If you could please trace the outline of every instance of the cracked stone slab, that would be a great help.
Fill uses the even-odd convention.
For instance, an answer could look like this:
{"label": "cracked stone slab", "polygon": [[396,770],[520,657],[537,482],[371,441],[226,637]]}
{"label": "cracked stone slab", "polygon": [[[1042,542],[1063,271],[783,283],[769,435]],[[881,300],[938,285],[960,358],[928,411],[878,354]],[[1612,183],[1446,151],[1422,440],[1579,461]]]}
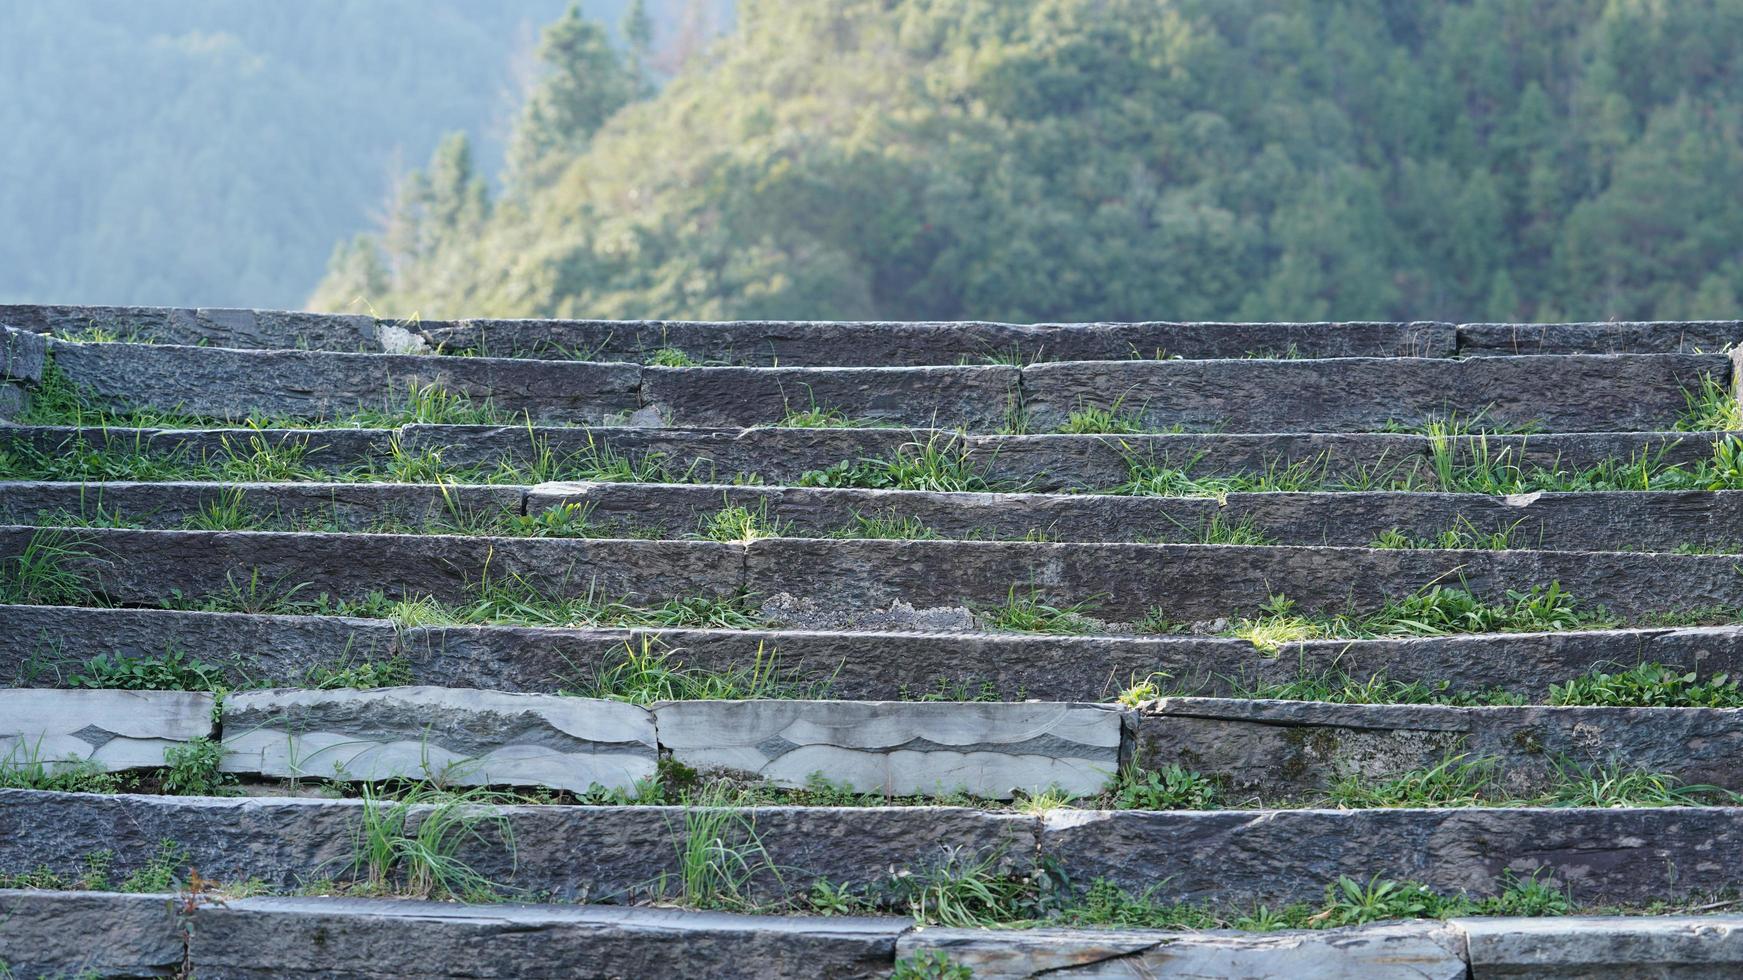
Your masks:
{"label": "cracked stone slab", "polygon": [[69,760],[90,760],[108,771],[163,766],[165,750],[212,734],[214,697],[206,692],[0,688],[0,758],[16,765],[65,763]]}
{"label": "cracked stone slab", "polygon": [[0,889],[0,963],[6,967],[0,976],[23,978],[48,977],[177,977],[183,961],[183,931],[172,909],[174,894],[124,894]]}
{"label": "cracked stone slab", "polygon": [[662,747],[677,761],[703,771],[722,770],[752,774],[780,786],[804,787],[813,773],[861,792],[901,795],[944,795],[959,791],[983,798],[1010,798],[1015,791],[1038,793],[1055,786],[1077,796],[1100,793],[1119,770],[1123,713],[1105,706],[1038,702],[1004,703],[956,703],[763,700],[666,702],[654,707]]}
{"label": "cracked stone slab", "polygon": [[652,713],[636,705],[602,700],[423,686],[359,690],[277,690],[236,692],[225,699],[223,770],[279,777],[314,777],[358,781],[409,778],[455,784],[541,786],[580,793],[596,787],[627,791],[654,775],[658,751]]}
{"label": "cracked stone slab", "polygon": [[366,978],[433,977],[515,978],[540,976],[645,977],[773,978],[855,980],[887,977],[893,963],[897,936],[910,924],[903,918],[797,917],[618,906],[482,905],[371,899],[256,897],[203,907],[195,913],[191,956],[199,976],[250,980],[314,974]]}
{"label": "cracked stone slab", "polygon": [[[67,876],[82,873],[88,853],[106,848],[116,855],[110,878],[117,881],[149,864],[166,838],[186,847],[188,864],[213,881],[244,881],[255,877],[274,888],[293,888],[313,879],[349,877],[365,802],[298,798],[231,798],[72,794],[0,789],[0,869],[47,869]],[[990,858],[1001,872],[1028,873],[1037,850],[1035,818],[966,808],[749,807],[733,809],[726,824],[694,827],[734,846],[759,842],[767,860],[748,883],[756,901],[779,901],[808,893],[819,879],[857,888],[878,888],[897,870],[926,870],[947,860],[949,847]],[[465,843],[464,858],[479,874],[508,888],[561,900],[607,902],[674,894],[681,871],[678,858],[692,829],[685,807],[506,805],[487,807],[485,815],[502,819],[478,824],[480,833]],[[432,808],[415,804],[405,814],[412,833]]]}
{"label": "cracked stone slab", "polygon": [[925,954],[942,954],[953,964],[969,968],[975,980],[1036,980],[1043,977],[1149,980],[1153,978],[1247,978],[1271,980],[1333,980],[1339,978],[1462,980],[1468,975],[1459,930],[1434,922],[1381,924],[1326,930],[1264,933],[1225,931],[1174,933],[1134,930],[1084,930],[1049,928],[1027,930],[915,929],[903,934],[897,944],[897,960]]}
{"label": "cracked stone slab", "polygon": [[46,362],[47,342],[41,335],[21,329],[15,329],[6,325],[4,308],[0,306],[0,378],[23,382],[39,382],[42,378]]}
{"label": "cracked stone slab", "polygon": [[288,350],[252,350],[121,343],[50,343],[56,365],[71,383],[83,387],[102,404],[119,408],[148,408],[221,418],[245,418],[251,413],[299,417],[329,417],[367,408],[386,409],[403,402],[410,384],[435,384],[478,401],[488,400],[498,409],[556,422],[601,422],[608,416],[639,409],[640,367],[620,364]]}
{"label": "cracked stone slab", "polygon": [[1629,980],[1640,977],[1669,978],[1700,978],[1743,975],[1743,919],[1736,916],[1673,916],[1636,917],[1472,918],[1449,920],[1449,924],[1465,935],[1473,980],[1497,977],[1572,977]]}
{"label": "cracked stone slab", "polygon": [[1432,358],[1354,358],[1319,360],[1266,360],[1082,362],[1034,365],[1023,369],[1023,392],[1033,425],[1042,430],[1057,429],[1075,409],[1090,407],[1138,413],[1156,428],[1235,431],[1378,431],[1391,422],[1418,426],[1453,413],[1462,418],[1482,417],[1492,427],[1539,424],[1547,430],[1573,432],[1634,431],[1671,428],[1687,409],[1684,389],[1698,388],[1704,376],[1726,385],[1732,375],[1729,360],[1721,354],[1626,354],[1622,355],[1547,355],[1449,360]]}
{"label": "cracked stone slab", "polygon": [[1520,796],[1539,795],[1557,780],[1559,765],[1598,767],[1614,763],[1626,769],[1668,774],[1687,783],[1743,788],[1743,709],[1513,706],[1361,705],[1298,701],[1190,698],[1167,698],[1141,706],[1138,716],[1137,756],[1141,766],[1160,767],[1173,762],[1215,777],[1235,792],[1259,794],[1271,800],[1322,793],[1340,779],[1383,780],[1433,766],[1454,755],[1493,761],[1499,790]]}
{"label": "cracked stone slab", "polygon": [[1736,851],[1743,843],[1743,809],[1733,807],[1599,808],[1520,808],[1188,811],[1163,812],[1055,810],[1042,817],[1042,861],[1057,861],[1077,881],[1104,878],[1135,894],[1151,888],[1154,902],[1211,901],[1229,907],[1323,901],[1325,887],[1343,875],[1365,882],[1374,876],[1422,882],[1435,890],[1485,896],[1500,892],[1509,878],[1537,875],[1588,904],[1636,904],[1732,889],[1736,884]]}

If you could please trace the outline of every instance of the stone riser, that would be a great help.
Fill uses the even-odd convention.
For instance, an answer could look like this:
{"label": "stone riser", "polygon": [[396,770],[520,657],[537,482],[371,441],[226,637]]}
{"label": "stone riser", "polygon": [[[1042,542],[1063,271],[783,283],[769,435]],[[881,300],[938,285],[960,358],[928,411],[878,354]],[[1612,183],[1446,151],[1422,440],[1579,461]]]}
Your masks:
{"label": "stone riser", "polygon": [[1380,672],[1399,682],[1445,683],[1451,693],[1499,688],[1542,699],[1550,686],[1597,668],[1659,662],[1708,674],[1743,675],[1743,628],[1660,629],[1291,643],[1267,652],[1238,639],[1178,636],[1152,637],[786,631],[571,629],[498,626],[397,628],[386,621],[320,617],[0,605],[0,682],[37,687],[60,685],[97,655],[158,658],[168,647],[224,671],[231,685],[298,686],[312,669],[403,660],[414,684],[537,693],[582,688],[596,672],[622,662],[625,651],[648,644],[688,669],[721,672],[746,668],[762,656],[773,659],[782,675],[809,683],[827,683],[831,696],[862,700],[893,700],[930,693],[943,681],[975,697],[983,684],[994,698],[1100,702],[1159,671],[1167,687],[1209,696],[1231,694],[1232,686],[1293,681],[1300,675],[1340,670],[1360,680]]}
{"label": "stone riser", "polygon": [[[1503,887],[1508,872],[1555,882],[1583,904],[1639,903],[1736,887],[1733,853],[1743,842],[1743,808],[1190,811],[1165,812],[1056,810],[1039,817],[939,807],[869,808],[751,807],[732,811],[751,825],[779,876],[761,876],[754,891],[767,900],[806,893],[819,878],[840,885],[876,885],[895,869],[933,867],[951,846],[964,854],[995,855],[1018,874],[1043,861],[1084,884],[1100,877],[1161,902],[1212,901],[1232,907],[1322,900],[1325,885],[1339,877],[1411,879],[1441,891],[1488,895]],[[325,876],[345,877],[364,804],[359,801],[101,796],[0,790],[0,866],[78,875],[93,850],[112,849],[116,877],[138,870],[170,839],[187,848],[189,863],[210,879],[236,881],[254,878],[279,889]],[[496,808],[515,840],[513,853],[493,834],[465,849],[465,859],[482,875],[527,894],[600,901],[646,893],[664,876],[672,882],[686,826],[681,808],[525,805]],[[412,810],[413,825],[427,808]]]}
{"label": "stone riser", "polygon": [[[808,472],[862,459],[882,459],[928,441],[963,452],[988,481],[1040,491],[1106,490],[1130,479],[1131,461],[1187,469],[1196,477],[1263,474],[1295,465],[1331,481],[1363,477],[1385,481],[1414,477],[1432,486],[1428,438],[1401,434],[1326,434],[957,436],[940,430],[886,429],[753,429],[542,428],[412,425],[396,429],[141,430],[56,427],[0,427],[0,448],[29,448],[47,455],[91,448],[197,461],[249,456],[256,447],[296,450],[303,465],[333,474],[361,466],[386,467],[394,441],[409,455],[437,453],[446,465],[493,468],[505,460],[523,466],[547,451],[578,466],[590,453],[659,462],[675,477],[698,483],[732,483],[750,477],[767,484],[796,484]],[[1455,438],[1466,456],[1480,446],[1516,465],[1580,470],[1604,461],[1626,461],[1644,454],[1666,465],[1706,461],[1722,434],[1665,432],[1556,434]]]}
{"label": "stone riser", "polygon": [[660,368],[621,363],[300,351],[268,351],[110,343],[78,344],[50,341],[50,352],[62,376],[110,407],[156,409],[220,418],[248,416],[326,417],[394,405],[412,384],[430,384],[548,422],[593,423],[650,409],[669,426],[739,426],[775,423],[789,412],[819,407],[885,423],[997,430],[1019,409],[1036,431],[1055,431],[1075,409],[1100,408],[1138,414],[1149,427],[1195,431],[1265,431],[1362,432],[1456,416],[1492,427],[1537,425],[1552,432],[1633,431],[1668,428],[1686,411],[1685,392],[1708,379],[1729,385],[1732,364],[1725,355],[1550,355],[1452,360],[1429,358],[1340,358],[1317,360],[1081,361],[1017,367],[803,368]]}
{"label": "stone riser", "polygon": [[545,484],[532,487],[376,484],[62,483],[0,483],[0,524],[54,524],[72,515],[98,524],[118,518],[150,528],[175,529],[213,508],[235,507],[271,529],[311,525],[363,531],[386,522],[449,524],[506,514],[535,514],[565,505],[583,508],[591,527],[628,536],[695,537],[711,517],[727,506],[743,507],[783,537],[861,536],[859,517],[918,522],[939,537],[958,539],[1041,539],[1068,542],[1195,542],[1214,526],[1246,528],[1282,545],[1367,546],[1380,530],[1396,530],[1414,539],[1432,539],[1441,532],[1506,533],[1513,547],[1540,550],[1672,551],[1683,546],[1743,550],[1743,492],[1634,492],[1543,494],[1507,498],[1423,493],[1311,493],[1229,494],[1224,499],[970,493],[615,483]]}
{"label": "stone riser", "polygon": [[82,553],[63,562],[115,605],[157,605],[174,598],[218,595],[244,588],[280,597],[299,587],[302,595],[362,599],[374,591],[457,602],[473,599],[482,580],[548,595],[655,603],[688,596],[752,595],[767,616],[790,628],[871,628],[891,622],[924,629],[971,629],[968,610],[996,607],[1032,591],[1055,603],[1093,602],[1092,616],[1110,623],[1135,623],[1156,610],[1180,622],[1250,614],[1277,594],[1287,595],[1302,612],[1375,609],[1384,597],[1406,597],[1435,582],[1499,600],[1508,590],[1560,583],[1580,600],[1627,618],[1684,609],[1743,606],[1743,579],[1732,556],[1576,552],[1392,550],[1211,545],[772,539],[736,544],[701,541],[590,540],[401,535],[88,529],[47,531],[17,526],[0,528],[0,556],[16,556],[44,532]]}

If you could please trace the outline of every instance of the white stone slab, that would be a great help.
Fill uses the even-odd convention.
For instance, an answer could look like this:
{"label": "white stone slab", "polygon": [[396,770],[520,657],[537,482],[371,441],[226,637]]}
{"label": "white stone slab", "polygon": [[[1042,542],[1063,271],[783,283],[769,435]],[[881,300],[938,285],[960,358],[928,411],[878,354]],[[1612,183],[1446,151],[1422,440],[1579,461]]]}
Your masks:
{"label": "white stone slab", "polygon": [[1472,978],[1545,976],[1603,978],[1743,976],[1743,917],[1733,915],[1640,917],[1586,916],[1541,918],[1470,918],[1450,921],[1466,934]]}
{"label": "white stone slab", "polygon": [[803,787],[814,773],[859,791],[906,795],[941,795],[958,792],[989,798],[1010,798],[1015,791],[1038,792],[1054,787],[1082,796],[1101,792],[1118,770],[1122,720],[1119,712],[1103,706],[1060,703],[873,702],[765,700],[665,702],[654,707],[661,745],[679,762],[701,770],[729,770],[754,774],[780,786]]}
{"label": "white stone slab", "polygon": [[109,770],[164,766],[164,750],[213,734],[213,695],[204,692],[30,689],[0,689],[0,763],[23,765],[39,762],[61,768],[67,760],[89,760]]}
{"label": "white stone slab", "polygon": [[397,687],[372,690],[277,690],[242,692],[227,698],[224,711],[224,770],[280,777],[314,777],[346,780],[427,779],[458,785],[521,785],[584,792],[593,787],[628,790],[655,773],[657,750],[652,714],[639,706],[612,701],[439,687]]}

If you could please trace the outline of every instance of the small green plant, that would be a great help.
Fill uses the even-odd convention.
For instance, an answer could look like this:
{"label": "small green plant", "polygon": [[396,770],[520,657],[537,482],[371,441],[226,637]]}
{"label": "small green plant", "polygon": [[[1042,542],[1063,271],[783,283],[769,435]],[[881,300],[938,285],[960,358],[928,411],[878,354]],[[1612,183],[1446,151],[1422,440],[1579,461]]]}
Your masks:
{"label": "small green plant", "polygon": [[592,505],[575,502],[566,502],[548,507],[535,513],[508,515],[502,529],[515,536],[569,538],[596,538],[613,536],[611,530],[595,526],[591,521]]}
{"label": "small green plant", "polygon": [[580,696],[646,704],[674,700],[736,700],[807,699],[825,696],[831,681],[804,678],[798,671],[781,668],[778,653],[760,642],[749,664],[711,670],[689,667],[678,661],[652,636],[642,636],[638,642],[625,641],[618,659],[597,669],[573,691],[563,691]]}
{"label": "small green plant", "polygon": [[237,488],[223,488],[213,497],[204,501],[198,511],[187,518],[182,526],[191,530],[224,531],[255,530],[266,525],[265,519],[250,508],[247,503],[245,489]]}
{"label": "small green plant", "polygon": [[870,516],[854,513],[854,524],[831,533],[829,537],[857,539],[908,540],[935,540],[942,536],[915,517],[901,517],[891,514],[880,516]]}
{"label": "small green plant", "polygon": [[1461,755],[1447,755],[1435,765],[1385,778],[1352,773],[1341,778],[1329,789],[1328,798],[1336,806],[1354,809],[1390,807],[1437,807],[1480,806],[1490,802],[1496,795],[1495,778],[1498,764],[1492,758]]}
{"label": "small green plant", "polygon": [[306,686],[319,690],[351,689],[368,689],[408,685],[415,681],[410,661],[402,655],[396,655],[386,660],[378,661],[369,660],[335,665],[313,665],[306,672],[304,680]]}
{"label": "small green plant", "polygon": [[1728,386],[1709,375],[1704,375],[1698,387],[1684,390],[1686,410],[1674,427],[1679,431],[1730,431],[1743,430],[1743,406]]}
{"label": "small green plant", "polygon": [[500,886],[473,867],[463,853],[471,848],[505,848],[512,858],[515,845],[508,818],[487,804],[488,796],[481,791],[455,793],[419,786],[395,800],[382,799],[370,785],[364,783],[362,816],[354,842],[351,872],[376,894],[399,894],[427,898],[457,898],[471,901],[488,900],[500,893]]}
{"label": "small green plant", "polygon": [[889,980],[973,980],[973,970],[966,965],[955,963],[942,950],[926,950],[898,960]]}
{"label": "small green plant", "polygon": [[1551,806],[1574,807],[1653,807],[1705,805],[1714,798],[1733,805],[1743,798],[1711,785],[1685,784],[1674,776],[1640,770],[1625,769],[1617,762],[1594,765],[1563,761],[1558,763],[1556,777],[1545,802]]}
{"label": "small green plant", "polygon": [[113,793],[120,791],[121,785],[118,777],[105,771],[101,765],[91,760],[71,757],[61,760],[46,760],[40,757],[40,741],[30,745],[21,741],[14,744],[0,760],[0,789],[26,789],[60,792]]}
{"label": "small green plant", "polygon": [[221,795],[234,779],[220,771],[223,752],[220,744],[208,738],[200,737],[179,745],[166,748],[164,752],[166,767],[162,775],[162,785],[165,792],[174,795],[188,795],[209,796]]}
{"label": "small green plant", "polygon": [[189,656],[182,650],[172,647],[159,656],[151,657],[130,656],[120,653],[99,655],[86,663],[80,672],[72,675],[69,679],[70,686],[88,688],[137,690],[221,691],[227,686],[223,669]]}
{"label": "small green plant", "polygon": [[1069,434],[1140,434],[1150,431],[1141,412],[1123,410],[1124,395],[1105,408],[1081,405],[1070,412],[1067,419],[1059,428],[1059,432]]}
{"label": "small green plant", "polygon": [[1219,796],[1215,782],[1203,775],[1186,769],[1177,763],[1171,763],[1163,767],[1139,773],[1134,767],[1124,770],[1113,795],[1113,804],[1117,809],[1154,810],[1211,809]]}
{"label": "small green plant", "polygon": [[700,364],[687,353],[677,348],[668,346],[656,349],[647,355],[645,362],[648,366],[681,368],[696,367]]}
{"label": "small green plant", "polygon": [[800,485],[810,487],[919,490],[953,492],[991,492],[1016,488],[990,479],[971,459],[968,447],[944,436],[932,435],[924,443],[906,443],[888,458],[839,463],[820,471],[810,471],[801,475]]}
{"label": "small green plant", "polygon": [[1047,634],[1077,634],[1094,632],[1096,623],[1086,615],[1094,606],[1094,599],[1063,606],[1051,605],[1036,589],[1022,595],[1012,586],[1003,605],[980,611],[979,616],[988,628],[1007,631]]}
{"label": "small green plant", "polygon": [[77,539],[58,529],[35,530],[18,554],[0,558],[0,604],[83,605],[90,601],[92,593],[85,574],[76,568],[76,564],[94,559],[94,555]]}
{"label": "small green plant", "polygon": [[439,382],[421,382],[415,379],[407,382],[405,394],[398,404],[384,411],[366,410],[356,413],[350,420],[361,426],[385,428],[405,424],[495,425],[513,424],[521,420],[518,414],[498,410],[489,398],[476,402],[468,394],[449,390]]}
{"label": "small green plant", "polygon": [[767,500],[763,499],[757,510],[753,511],[741,505],[730,505],[701,520],[701,536],[709,540],[730,543],[746,543],[763,538],[778,537],[783,532],[779,521],[771,521],[767,515]]}
{"label": "small green plant", "polygon": [[1514,541],[1516,533],[1525,520],[1521,519],[1506,527],[1490,531],[1482,531],[1466,518],[1461,515],[1452,527],[1426,538],[1413,538],[1397,528],[1385,530],[1368,545],[1376,549],[1509,550],[1522,546]]}
{"label": "small green plant", "polygon": [[1633,707],[1688,707],[1743,708],[1743,684],[1725,674],[1717,674],[1704,681],[1698,680],[1696,673],[1654,662],[1612,672],[1597,670],[1562,684],[1550,684],[1549,704],[1562,706],[1575,705]]}
{"label": "small green plant", "polygon": [[1031,879],[1011,873],[1004,865],[1003,851],[974,852],[962,847],[947,847],[939,862],[921,872],[906,870],[896,873],[891,882],[892,891],[918,924],[965,928],[992,926],[1029,917],[1035,910],[1035,884]]}
{"label": "small green plant", "polygon": [[146,863],[135,870],[120,883],[117,890],[124,893],[160,893],[176,891],[188,867],[189,855],[186,847],[171,839],[164,839],[159,842],[159,848]]}
{"label": "small green plant", "polygon": [[1309,920],[1313,926],[1334,927],[1397,919],[1443,918],[1471,911],[1471,902],[1462,898],[1448,898],[1419,883],[1388,880],[1376,876],[1364,884],[1348,877],[1342,877],[1327,887],[1324,905],[1321,911]]}
{"label": "small green plant", "polygon": [[[781,872],[773,864],[757,832],[753,813],[745,809],[742,794],[724,789],[710,791],[684,811],[683,829],[674,842],[677,851],[679,900],[693,908],[747,910],[755,907],[754,891],[759,882],[767,878],[779,885]],[[663,880],[658,890],[666,888]]]}

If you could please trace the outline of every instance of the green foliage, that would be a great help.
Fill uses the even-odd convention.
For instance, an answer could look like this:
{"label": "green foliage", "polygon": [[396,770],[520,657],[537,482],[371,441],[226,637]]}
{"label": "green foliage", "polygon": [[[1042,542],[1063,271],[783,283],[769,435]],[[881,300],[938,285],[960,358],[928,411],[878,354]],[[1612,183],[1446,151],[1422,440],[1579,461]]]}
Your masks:
{"label": "green foliage", "polygon": [[800,486],[817,487],[976,492],[986,492],[1016,489],[989,480],[978,466],[969,459],[969,449],[957,441],[933,435],[926,442],[906,444],[890,457],[838,463],[823,470],[801,474]]}
{"label": "green foliage", "polygon": [[87,662],[81,672],[70,676],[69,683],[74,687],[139,690],[219,691],[227,687],[223,669],[188,656],[183,650],[172,647],[159,656],[147,657],[101,654]]}
{"label": "green foliage", "polygon": [[344,689],[365,689],[409,685],[414,679],[410,662],[402,655],[396,655],[388,660],[311,666],[305,674],[304,683],[307,687],[323,690]]}
{"label": "green foliage", "polygon": [[110,793],[120,792],[121,785],[118,777],[105,771],[101,765],[89,760],[72,758],[53,760],[40,758],[40,743],[19,742],[14,744],[0,760],[0,789],[27,789],[63,792]]}
{"label": "green foliage", "polygon": [[[682,830],[675,839],[679,869],[676,882],[681,903],[696,908],[747,910],[755,907],[755,887],[766,879],[779,883],[780,875],[757,833],[754,815],[742,806],[747,801],[739,794],[724,789],[711,792],[684,809]],[[667,885],[663,877],[658,890],[663,891]]]}
{"label": "green foliage", "polygon": [[770,520],[767,515],[767,500],[763,499],[755,512],[739,505],[730,505],[701,520],[701,536],[712,541],[732,543],[748,543],[757,539],[781,536],[782,530],[780,522]]}
{"label": "green foliage", "polygon": [[481,791],[454,793],[420,786],[394,800],[382,799],[370,785],[364,783],[362,816],[353,843],[351,871],[370,892],[426,898],[456,898],[468,901],[487,901],[499,894],[500,886],[472,867],[466,853],[473,849],[505,849],[512,855],[515,846],[511,827],[506,817],[488,805],[489,795]]}
{"label": "green foliage", "polygon": [[1715,802],[1736,806],[1743,797],[1715,786],[1686,784],[1674,776],[1635,769],[1626,769],[1618,762],[1587,764],[1564,761],[1557,766],[1557,777],[1549,792],[1547,805],[1570,807],[1649,807],[1706,805]]}
{"label": "green foliage", "polygon": [[1698,388],[1684,391],[1688,409],[1676,425],[1676,429],[1685,431],[1743,430],[1743,405],[1729,387],[1710,376],[1703,376]]}
{"label": "green foliage", "polygon": [[973,980],[973,970],[966,965],[954,963],[944,951],[928,950],[898,960],[889,980]]}
{"label": "green foliage", "polygon": [[597,667],[572,690],[564,690],[565,694],[646,704],[675,700],[801,699],[826,697],[830,681],[807,678],[795,669],[782,669],[777,651],[766,649],[760,641],[749,664],[710,669],[691,667],[677,660],[656,638],[644,636],[638,642],[626,641],[617,660]]}
{"label": "green foliage", "polygon": [[891,881],[892,890],[909,915],[919,924],[963,928],[985,927],[1031,917],[1037,905],[1034,880],[1014,874],[1007,868],[1002,851],[976,852],[960,847],[947,847],[938,863],[919,871],[902,870]]}
{"label": "green foliage", "polygon": [[1524,704],[1524,698],[1501,690],[1453,691],[1449,682],[1397,681],[1380,672],[1361,679],[1336,669],[1313,673],[1304,673],[1294,680],[1235,686],[1231,692],[1233,696],[1263,699],[1313,701],[1355,704],[1438,704],[1462,706]]}
{"label": "green foliage", "polygon": [[1424,769],[1409,771],[1393,777],[1379,778],[1357,773],[1346,775],[1331,787],[1327,797],[1335,805],[1347,808],[1479,806],[1490,802],[1497,795],[1494,783],[1497,767],[1494,760],[1486,757],[1471,758],[1466,755],[1449,755],[1440,762]]}
{"label": "green foliage", "polygon": [[1193,809],[1211,809],[1219,796],[1215,783],[1203,775],[1186,769],[1177,763],[1170,763],[1162,768],[1139,771],[1134,768],[1124,771],[1113,797],[1113,805],[1119,809],[1160,810]]}
{"label": "green foliage", "polygon": [[147,861],[128,876],[119,885],[117,890],[126,893],[160,893],[177,891],[189,867],[188,848],[171,839],[164,839],[159,842],[159,848]]}
{"label": "green foliage", "polygon": [[220,743],[201,736],[180,745],[165,748],[164,758],[167,765],[162,775],[163,791],[170,794],[208,796],[219,795],[235,780],[220,770],[223,753]]}
{"label": "green foliage", "polygon": [[979,611],[979,617],[989,629],[1042,634],[1077,634],[1093,632],[1096,628],[1095,622],[1086,615],[1095,606],[1092,600],[1061,606],[1050,604],[1040,591],[1034,589],[1020,595],[1012,585],[1005,604]]}
{"label": "green foliage", "polygon": [[1367,614],[1306,615],[1295,612],[1295,602],[1276,594],[1260,607],[1258,616],[1237,620],[1228,634],[1246,639],[1263,649],[1275,649],[1285,643],[1333,637],[1362,638],[1505,632],[1541,632],[1607,628],[1619,623],[1604,610],[1585,607],[1562,589],[1558,582],[1525,590],[1507,590],[1505,600],[1486,601],[1465,590],[1436,584],[1402,598],[1386,600],[1379,609]]}
{"label": "green foliage", "polygon": [[1549,704],[1632,707],[1700,707],[1733,708],[1743,707],[1743,685],[1722,672],[1700,682],[1696,673],[1652,662],[1613,672],[1594,670],[1588,675],[1550,686]]}
{"label": "green foliage", "polygon": [[58,605],[82,605],[93,599],[86,575],[73,566],[92,558],[93,554],[76,538],[56,529],[40,529],[34,532],[17,555],[0,557],[0,603]]}

